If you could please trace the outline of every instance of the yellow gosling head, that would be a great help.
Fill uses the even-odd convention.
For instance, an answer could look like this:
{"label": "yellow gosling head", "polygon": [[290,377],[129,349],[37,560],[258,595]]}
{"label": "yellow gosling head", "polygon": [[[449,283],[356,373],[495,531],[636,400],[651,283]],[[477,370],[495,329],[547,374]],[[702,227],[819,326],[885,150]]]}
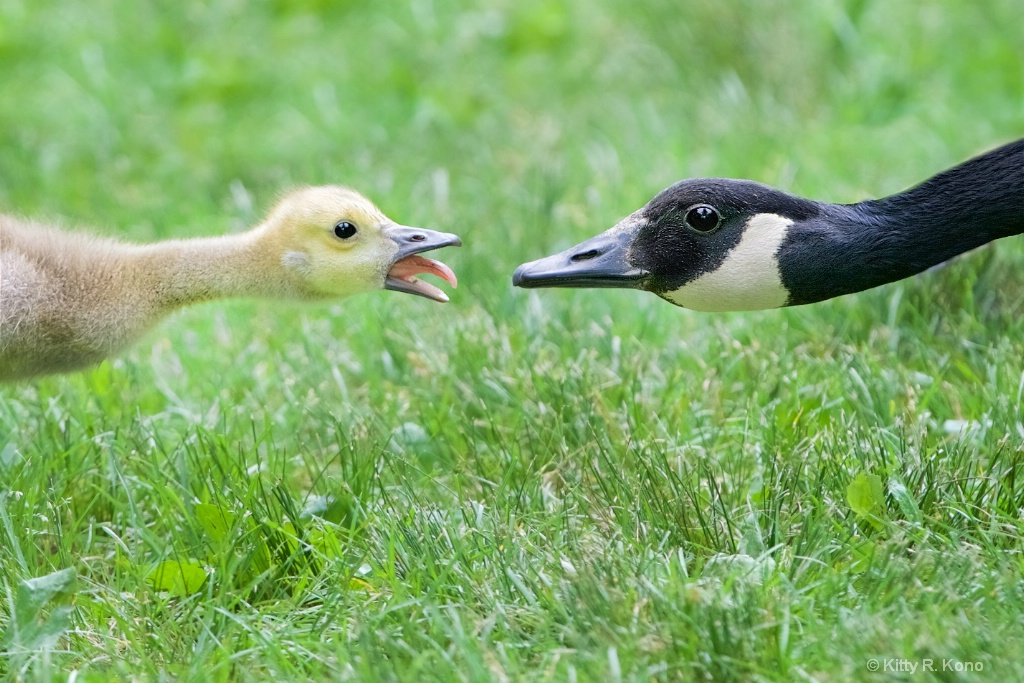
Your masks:
{"label": "yellow gosling head", "polygon": [[418,295],[440,302],[448,302],[448,296],[437,287],[416,278],[419,273],[435,274],[457,288],[457,280],[453,271],[443,263],[418,255],[424,252],[447,246],[460,246],[458,235],[399,225],[383,214],[372,202],[353,190],[339,186],[303,187],[289,194],[277,204],[260,227],[263,239],[271,241],[274,254],[302,292],[310,298],[331,298],[384,288]]}

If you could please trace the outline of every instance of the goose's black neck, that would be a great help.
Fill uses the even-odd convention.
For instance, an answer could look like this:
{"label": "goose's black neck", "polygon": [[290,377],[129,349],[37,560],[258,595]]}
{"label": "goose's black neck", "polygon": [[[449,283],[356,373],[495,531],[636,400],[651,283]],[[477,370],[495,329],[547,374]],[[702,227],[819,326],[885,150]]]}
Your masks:
{"label": "goose's black neck", "polygon": [[1024,232],[1024,140],[1019,140],[963,163],[905,191],[885,198],[848,205],[821,204],[821,216],[801,224],[795,224],[780,252],[780,270],[790,295],[790,305],[808,303],[862,290],[905,278],[991,241]]}
{"label": "goose's black neck", "polygon": [[942,232],[954,238],[960,234],[969,239],[972,233],[977,236],[977,244],[1024,232],[1024,138],[975,158],[944,172],[906,191],[883,199],[865,202],[857,206],[863,210],[884,216],[894,228],[913,230],[928,228]]}

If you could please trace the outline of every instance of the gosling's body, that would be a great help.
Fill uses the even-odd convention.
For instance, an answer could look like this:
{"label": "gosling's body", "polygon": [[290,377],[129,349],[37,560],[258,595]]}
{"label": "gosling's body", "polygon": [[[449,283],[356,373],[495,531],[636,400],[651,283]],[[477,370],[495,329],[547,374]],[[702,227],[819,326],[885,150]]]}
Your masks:
{"label": "gosling's body", "polygon": [[664,189],[642,208],[609,230],[566,251],[518,267],[512,282],[521,287],[623,287],[647,290],[679,306],[704,311],[755,310],[812,303],[889,283],[913,275],[986,243],[1024,232],[1024,140],[1018,140],[958,165],[906,191],[885,198],[852,204],[835,204],[796,197],[753,181],[728,179],[686,179]]}
{"label": "gosling's body", "polygon": [[32,224],[1,217],[0,230],[0,378],[11,379],[53,372],[63,372],[91,365],[116,354],[177,308],[210,299],[245,295],[301,299],[303,294],[286,280],[270,280],[257,275],[278,270],[273,262],[240,269],[240,263],[255,264],[264,260],[254,234],[147,245],[132,245]]}
{"label": "gosling's body", "polygon": [[[454,275],[444,265],[412,254],[458,243],[456,236],[395,225],[360,195],[343,187],[302,189],[283,200],[264,221],[248,232],[225,236],[160,242],[146,245],[131,244],[0,216],[0,381],[84,368],[120,352],[172,312],[188,305],[221,298],[246,297],[308,301],[326,300],[383,287],[411,291],[440,301],[447,300],[440,291],[412,277],[412,271],[437,273],[454,284]],[[357,231],[347,239],[338,238],[331,230],[344,222]]]}

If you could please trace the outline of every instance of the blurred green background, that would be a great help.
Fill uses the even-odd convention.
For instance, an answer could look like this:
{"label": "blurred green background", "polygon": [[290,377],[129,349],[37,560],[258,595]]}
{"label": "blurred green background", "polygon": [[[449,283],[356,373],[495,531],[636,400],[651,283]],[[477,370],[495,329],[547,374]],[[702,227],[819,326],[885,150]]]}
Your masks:
{"label": "blurred green background", "polygon": [[[829,680],[870,678],[869,657],[982,661],[986,677],[1019,678],[1021,637],[1022,443],[1024,245],[1012,238],[904,283],[795,310],[719,315],[688,312],[632,291],[515,291],[509,283],[514,267],[604,230],[682,176],[749,177],[813,199],[848,202],[895,192],[984,150],[1024,135],[1024,29],[1019,1],[899,3],[855,0],[380,2],[277,1],[153,2],[6,0],[0,5],[0,210],[138,240],[242,230],[290,186],[325,183],[351,184],[399,222],[460,233],[466,246],[444,253],[462,283],[447,306],[387,292],[318,307],[242,302],[211,304],[178,314],[123,357],[84,373],[0,387],[0,566],[8,598],[0,600],[6,675],[218,679],[310,677],[442,680]],[[15,595],[24,580],[70,566],[79,576],[71,613],[46,604],[20,618]],[[199,562],[209,576],[201,589],[162,593],[147,571],[168,559]],[[211,541],[199,504],[237,513],[230,553]],[[852,503],[848,487],[874,476],[884,484],[874,519]],[[279,526],[301,520],[308,565],[290,561]],[[54,639],[18,640],[18,620],[54,624]],[[955,672],[942,680],[982,680]]]}

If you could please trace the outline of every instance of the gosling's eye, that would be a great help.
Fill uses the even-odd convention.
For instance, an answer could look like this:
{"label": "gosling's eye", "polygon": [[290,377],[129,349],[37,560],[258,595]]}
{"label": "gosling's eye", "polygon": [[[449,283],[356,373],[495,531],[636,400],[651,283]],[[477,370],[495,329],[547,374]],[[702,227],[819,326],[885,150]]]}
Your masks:
{"label": "gosling's eye", "polygon": [[686,222],[690,227],[699,232],[709,232],[717,228],[720,222],[720,216],[715,208],[707,205],[698,205],[689,209],[685,218]]}
{"label": "gosling's eye", "polygon": [[342,221],[337,223],[334,229],[335,234],[338,238],[345,239],[350,238],[356,234],[357,230],[356,226],[352,223],[347,221]]}

